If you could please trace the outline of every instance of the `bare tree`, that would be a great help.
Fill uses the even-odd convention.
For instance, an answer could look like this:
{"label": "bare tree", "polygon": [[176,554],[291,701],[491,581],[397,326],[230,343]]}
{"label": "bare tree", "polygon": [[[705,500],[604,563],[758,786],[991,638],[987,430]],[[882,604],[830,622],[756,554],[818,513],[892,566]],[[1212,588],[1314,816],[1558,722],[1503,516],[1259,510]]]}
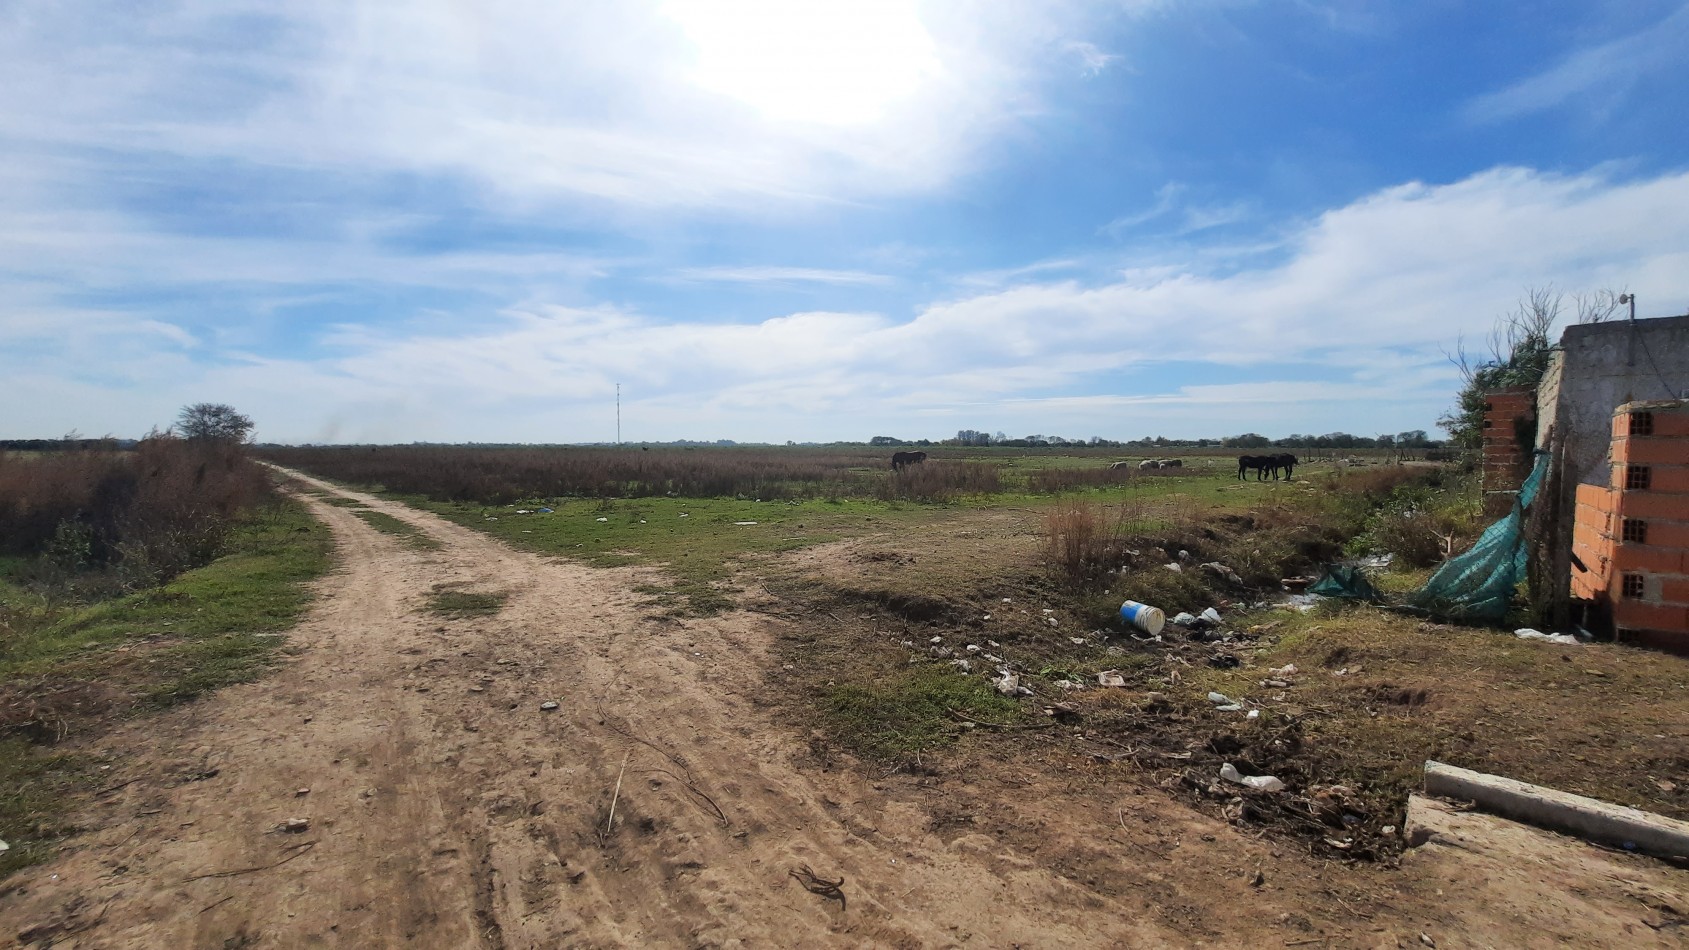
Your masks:
{"label": "bare tree", "polygon": [[184,437],[190,440],[244,443],[254,427],[254,421],[225,404],[196,403],[182,408],[174,428]]}

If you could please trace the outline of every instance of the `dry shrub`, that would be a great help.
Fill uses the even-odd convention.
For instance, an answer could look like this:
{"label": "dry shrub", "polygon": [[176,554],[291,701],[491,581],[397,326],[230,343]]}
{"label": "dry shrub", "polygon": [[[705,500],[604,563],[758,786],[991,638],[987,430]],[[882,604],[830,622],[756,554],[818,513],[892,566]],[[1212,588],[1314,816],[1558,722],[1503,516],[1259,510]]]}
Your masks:
{"label": "dry shrub", "polygon": [[127,452],[112,448],[0,459],[0,552],[41,559],[41,568],[65,576],[92,569],[115,568],[127,587],[150,586],[214,559],[235,514],[268,493],[268,480],[237,443],[192,442],[155,434]]}
{"label": "dry shrub", "polygon": [[1456,534],[1456,528],[1445,519],[1426,511],[1381,511],[1373,520],[1369,533],[1371,541],[1375,547],[1391,553],[1408,568],[1423,568],[1437,565],[1447,556]]}
{"label": "dry shrub", "polygon": [[1109,487],[1127,484],[1135,473],[1129,468],[1116,469],[1106,466],[1099,468],[1045,468],[1032,473],[1028,478],[1028,490],[1034,493],[1054,494],[1085,489]]}
{"label": "dry shrub", "polygon": [[868,485],[862,469],[884,470],[889,464],[889,454],[882,450],[787,449],[775,450],[744,447],[617,447],[369,446],[266,448],[266,459],[341,481],[444,501],[502,504],[528,498],[570,497],[629,498],[657,496],[762,498],[832,497],[860,494]]}
{"label": "dry shrub", "polygon": [[1078,585],[1115,572],[1127,559],[1128,539],[1142,523],[1142,514],[1134,505],[1123,505],[1111,511],[1102,505],[1078,501],[1066,501],[1057,504],[1045,517],[1043,529],[1046,560],[1067,579]]}
{"label": "dry shrub", "polygon": [[933,503],[946,503],[962,495],[995,493],[1002,490],[998,467],[984,462],[930,461],[906,466],[892,473],[880,484],[878,494],[884,501],[897,499]]}

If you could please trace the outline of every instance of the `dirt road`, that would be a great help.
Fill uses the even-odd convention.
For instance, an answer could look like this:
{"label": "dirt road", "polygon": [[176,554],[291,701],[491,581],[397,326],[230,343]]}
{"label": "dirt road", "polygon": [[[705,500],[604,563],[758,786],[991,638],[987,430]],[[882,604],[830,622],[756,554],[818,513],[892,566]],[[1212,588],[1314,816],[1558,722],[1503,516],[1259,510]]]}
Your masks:
{"label": "dirt road", "polygon": [[[94,947],[380,946],[528,948],[638,946],[1231,946],[1346,932],[1319,944],[1392,946],[1421,925],[1381,908],[1349,908],[1319,867],[1170,804],[1153,789],[1125,789],[1080,803],[1058,800],[1056,783],[1031,779],[955,792],[968,815],[934,814],[936,791],[802,765],[803,741],[758,702],[775,618],[745,613],[675,622],[642,605],[636,571],[595,569],[521,553],[423,512],[303,479],[417,526],[443,545],[425,552],[375,531],[345,508],[309,501],[338,537],[342,568],[324,583],[318,605],[291,637],[297,655],[272,677],[123,729],[103,743],[124,759],[84,823],[90,828],[50,864],[19,875],[0,899],[0,941]],[[422,607],[437,584],[509,595],[498,614],[445,621]],[[1265,865],[1275,877],[1265,888],[1248,878]]]}

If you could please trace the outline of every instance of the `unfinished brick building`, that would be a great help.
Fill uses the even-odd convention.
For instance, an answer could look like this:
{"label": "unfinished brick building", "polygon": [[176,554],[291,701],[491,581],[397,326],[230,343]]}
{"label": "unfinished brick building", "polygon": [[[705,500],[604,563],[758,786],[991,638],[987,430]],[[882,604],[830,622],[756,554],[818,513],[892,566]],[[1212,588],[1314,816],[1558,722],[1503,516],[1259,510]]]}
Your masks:
{"label": "unfinished brick building", "polygon": [[1532,386],[1491,391],[1485,394],[1483,425],[1483,477],[1484,507],[1487,514],[1497,518],[1509,510],[1519,489],[1531,467],[1536,431],[1536,391]]}
{"label": "unfinished brick building", "polygon": [[1613,416],[1609,454],[1611,469],[1609,485],[1577,485],[1571,566],[1571,594],[1583,607],[1586,621],[1596,626],[1610,626],[1618,639],[1689,652],[1689,399],[1659,402],[1635,402],[1620,406]]}

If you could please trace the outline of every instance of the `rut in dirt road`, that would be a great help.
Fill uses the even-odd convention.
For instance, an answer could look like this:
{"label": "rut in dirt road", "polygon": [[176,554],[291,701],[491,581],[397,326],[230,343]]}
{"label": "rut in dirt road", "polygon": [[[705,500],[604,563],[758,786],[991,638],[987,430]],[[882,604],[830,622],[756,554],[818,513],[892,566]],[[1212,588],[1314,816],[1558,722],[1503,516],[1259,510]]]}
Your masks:
{"label": "rut in dirt road", "polygon": [[[306,498],[337,535],[343,568],[323,584],[320,602],[291,638],[298,657],[264,682],[239,687],[111,736],[106,745],[128,751],[130,765],[87,823],[94,828],[51,864],[23,874],[0,904],[7,938],[34,923],[94,946],[423,946],[427,947],[953,945],[988,924],[990,945],[1182,945],[1186,941],[982,837],[944,842],[928,833],[926,814],[854,776],[800,771],[792,728],[770,720],[752,700],[762,685],[775,620],[750,613],[681,622],[652,615],[633,591],[638,571],[594,569],[514,551],[485,536],[416,510],[291,473],[303,482],[407,521],[443,544],[421,552],[376,532],[349,510]],[[446,621],[422,609],[435,586],[505,594],[505,606],[492,616]],[[803,885],[803,867],[822,880],[844,880],[836,895]],[[309,819],[302,834],[277,830],[289,818]]]}

